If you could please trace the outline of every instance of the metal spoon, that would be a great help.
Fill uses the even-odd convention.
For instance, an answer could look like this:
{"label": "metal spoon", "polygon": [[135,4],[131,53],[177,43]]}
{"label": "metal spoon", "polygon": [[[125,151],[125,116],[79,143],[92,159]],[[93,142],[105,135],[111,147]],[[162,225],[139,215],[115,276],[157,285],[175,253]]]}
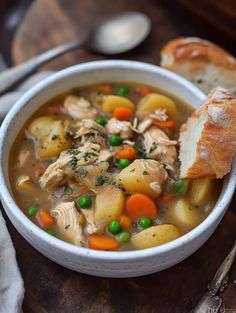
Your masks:
{"label": "metal spoon", "polygon": [[81,41],[76,41],[67,43],[47,51],[19,65],[4,71],[0,74],[0,94],[1,94],[8,90],[28,76],[41,66],[61,55],[72,50],[74,50],[81,47],[107,55],[112,55],[125,52],[138,46],[146,38],[150,31],[151,27],[150,19],[144,14],[137,12],[127,12],[112,17],[103,21],[103,22],[89,31],[85,39]]}

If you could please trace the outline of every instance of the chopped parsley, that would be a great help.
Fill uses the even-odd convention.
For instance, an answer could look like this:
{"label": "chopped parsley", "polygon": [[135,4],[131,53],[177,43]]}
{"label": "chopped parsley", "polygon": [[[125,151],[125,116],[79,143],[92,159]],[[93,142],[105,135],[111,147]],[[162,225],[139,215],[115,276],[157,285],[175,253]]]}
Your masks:
{"label": "chopped parsley", "polygon": [[75,172],[81,177],[85,177],[88,173],[88,171],[86,169],[82,168],[79,169]]}
{"label": "chopped parsley", "polygon": [[69,164],[72,168],[74,170],[76,168],[78,160],[77,159],[74,155],[69,162]]}
{"label": "chopped parsley", "polygon": [[120,190],[126,191],[123,185],[124,184],[119,183],[117,184],[115,184],[117,188],[122,189]]}
{"label": "chopped parsley", "polygon": [[142,143],[137,142],[134,147],[136,151],[137,152],[139,157],[145,159],[147,158],[146,154],[146,150],[145,149],[141,144]]}
{"label": "chopped parsley", "polygon": [[58,137],[59,136],[54,134],[51,139],[54,140],[56,140]]}
{"label": "chopped parsley", "polygon": [[67,185],[64,190],[64,195],[69,195],[69,196],[73,194],[73,189],[69,186]]}
{"label": "chopped parsley", "polygon": [[148,171],[144,170],[143,173],[143,175],[150,175],[150,173]]}
{"label": "chopped parsley", "polygon": [[90,157],[96,156],[94,157],[98,156],[98,153],[92,152],[84,152],[83,156],[84,160],[84,161],[88,161],[88,160],[92,158]]}
{"label": "chopped parsley", "polygon": [[67,151],[68,154],[73,155],[77,155],[81,152],[77,149],[71,149]]}
{"label": "chopped parsley", "polygon": [[104,183],[108,183],[110,180],[108,176],[102,175],[98,175],[100,176],[96,176],[95,179],[95,184],[96,186],[100,186],[104,184]]}
{"label": "chopped parsley", "polygon": [[153,142],[151,147],[149,151],[149,153],[151,153],[156,150],[156,149],[158,145],[157,143]]}

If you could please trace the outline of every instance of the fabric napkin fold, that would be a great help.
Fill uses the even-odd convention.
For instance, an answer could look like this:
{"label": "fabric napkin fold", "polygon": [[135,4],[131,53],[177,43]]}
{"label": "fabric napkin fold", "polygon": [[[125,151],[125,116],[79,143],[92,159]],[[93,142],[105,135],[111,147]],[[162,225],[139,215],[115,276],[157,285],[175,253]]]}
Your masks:
{"label": "fabric napkin fold", "polygon": [[[0,209],[0,313],[22,313],[22,305],[24,294],[24,285],[17,263],[16,259],[15,250],[6,226],[6,225]],[[48,76],[53,72],[40,72],[32,76],[23,83],[14,91],[6,94],[0,97],[0,120],[3,120],[6,115],[11,108],[18,99],[30,88],[40,81]]]}

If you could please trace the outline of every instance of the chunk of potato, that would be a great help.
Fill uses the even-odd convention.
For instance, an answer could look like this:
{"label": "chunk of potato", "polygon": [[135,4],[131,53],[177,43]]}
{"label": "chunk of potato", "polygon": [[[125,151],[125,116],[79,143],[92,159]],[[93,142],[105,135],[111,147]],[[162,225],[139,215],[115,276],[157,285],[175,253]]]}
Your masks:
{"label": "chunk of potato", "polygon": [[138,112],[150,111],[154,111],[158,109],[166,109],[168,115],[173,118],[176,117],[177,112],[177,108],[175,102],[171,99],[170,98],[163,95],[152,93],[151,93],[141,99],[138,104],[137,111]]}
{"label": "chunk of potato", "polygon": [[125,197],[123,191],[111,185],[107,185],[99,188],[95,199],[94,214],[94,220],[96,224],[104,224],[109,223],[113,220],[117,219],[120,216],[124,209],[125,203]]}
{"label": "chunk of potato", "polygon": [[213,184],[214,184],[212,179],[194,179],[196,180],[192,180],[190,184],[188,194],[188,198],[191,204],[197,206],[202,206],[206,203],[213,188]]}
{"label": "chunk of potato", "polygon": [[54,119],[48,116],[42,116],[44,117],[39,117],[32,121],[28,128],[28,133],[35,139],[37,148],[37,156],[41,159],[46,159],[58,156],[62,151],[71,147],[71,141],[65,135],[65,129],[63,121]]}
{"label": "chunk of potato", "polygon": [[180,233],[177,227],[171,224],[161,224],[163,225],[159,225],[153,226],[133,235],[131,238],[131,242],[135,249],[143,249],[158,246],[178,238],[179,236],[180,238]]}
{"label": "chunk of potato", "polygon": [[167,174],[165,170],[160,163],[154,160],[138,159],[133,162],[127,167],[122,170],[116,177],[116,182],[121,183],[128,192],[132,194],[137,192],[139,193],[143,193],[151,197],[158,197],[161,192],[163,182],[167,179]]}
{"label": "chunk of potato", "polygon": [[37,140],[41,140],[50,133],[52,125],[55,121],[56,120],[51,117],[47,116],[41,116],[43,117],[39,117],[33,120],[29,126],[28,129],[29,134],[35,139]]}
{"label": "chunk of potato", "polygon": [[40,142],[39,141],[38,150],[38,155],[40,159],[46,159],[58,156],[63,150],[68,149],[71,147],[71,142],[65,135],[65,131],[64,127],[63,122],[58,120],[54,122],[51,126],[50,132],[47,137]]}
{"label": "chunk of potato", "polygon": [[199,224],[202,218],[200,211],[193,207],[186,201],[184,199],[180,199],[170,204],[169,208],[166,213],[166,219],[170,222],[181,228],[189,229],[194,227]]}
{"label": "chunk of potato", "polygon": [[133,102],[132,102],[128,99],[124,97],[113,95],[102,96],[102,103],[101,101],[102,107],[102,109],[104,113],[111,113],[118,107],[124,107],[129,108],[133,110],[135,109],[135,106]]}

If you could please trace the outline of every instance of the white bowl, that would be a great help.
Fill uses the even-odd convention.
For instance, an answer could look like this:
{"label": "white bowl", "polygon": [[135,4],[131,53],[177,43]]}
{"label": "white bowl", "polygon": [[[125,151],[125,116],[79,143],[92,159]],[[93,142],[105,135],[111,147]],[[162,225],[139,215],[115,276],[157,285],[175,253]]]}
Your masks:
{"label": "white bowl", "polygon": [[208,217],[198,226],[188,233],[175,240],[158,247],[135,251],[114,252],[98,251],[85,248],[80,248],[49,235],[33,223],[27,217],[16,204],[12,196],[8,173],[9,151],[19,131],[30,116],[44,103],[49,99],[74,87],[106,81],[131,81],[142,82],[158,86],[175,94],[196,107],[205,99],[205,95],[189,82],[175,74],[156,66],[138,62],[113,60],[111,61],[101,61],[86,63],[68,68],[57,73],[42,81],[27,92],[13,107],[3,122],[0,132],[0,192],[2,203],[8,216],[15,227],[28,242],[39,251],[50,259],[63,266],[76,271],[93,275],[107,277],[128,277],[144,275],[163,270],[176,264],[195,252],[211,235],[219,223],[226,211],[234,192],[236,180],[236,162],[234,162],[231,173],[224,180],[223,189],[216,205]]}

